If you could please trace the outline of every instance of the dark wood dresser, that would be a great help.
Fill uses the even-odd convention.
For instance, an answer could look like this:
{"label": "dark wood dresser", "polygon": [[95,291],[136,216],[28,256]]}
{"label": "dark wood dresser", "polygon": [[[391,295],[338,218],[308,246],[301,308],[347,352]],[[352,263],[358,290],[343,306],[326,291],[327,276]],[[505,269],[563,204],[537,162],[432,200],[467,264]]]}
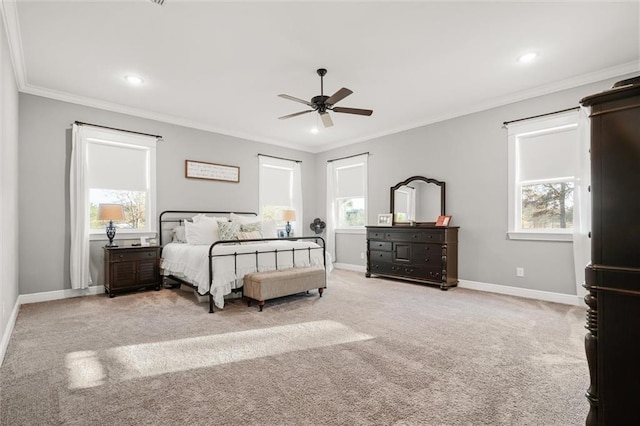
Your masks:
{"label": "dark wood dresser", "polygon": [[590,408],[586,422],[587,426],[604,425],[640,425],[640,171],[640,80],[634,85],[623,86],[585,98],[580,103],[591,108],[591,147],[592,237],[591,263],[586,269],[586,288],[589,292],[585,298],[588,308],[585,345],[590,375],[590,385],[587,392]]}
{"label": "dark wood dresser", "polygon": [[434,284],[445,290],[456,285],[458,281],[458,227],[412,226],[397,226],[389,227],[367,226],[367,254],[366,277],[374,275],[399,278],[429,284]]}
{"label": "dark wood dresser", "polygon": [[138,246],[128,246],[126,247],[104,247],[104,265],[105,281],[104,283],[105,291],[110,297],[114,297],[116,292],[141,289],[147,287],[155,287],[156,291],[160,289],[161,282],[159,265],[160,253],[160,246],[150,246],[146,247]]}

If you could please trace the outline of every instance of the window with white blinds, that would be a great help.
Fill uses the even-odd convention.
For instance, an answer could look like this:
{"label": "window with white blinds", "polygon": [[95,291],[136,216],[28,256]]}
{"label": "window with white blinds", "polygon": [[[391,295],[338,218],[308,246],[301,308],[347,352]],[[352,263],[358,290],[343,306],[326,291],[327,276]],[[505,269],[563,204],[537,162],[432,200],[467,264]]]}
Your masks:
{"label": "window with white blinds", "polygon": [[575,179],[578,162],[578,151],[577,112],[568,112],[510,124],[509,132],[509,236],[513,239],[537,239],[570,240],[573,232],[573,211]]}
{"label": "window with white blinds", "polygon": [[333,161],[332,167],[333,171],[333,200],[331,200],[333,205],[336,229],[346,229],[361,228],[365,226],[366,222],[366,204],[367,154],[345,159]]}
{"label": "window with white blinds", "polygon": [[100,235],[104,234],[105,221],[98,220],[98,209],[100,204],[118,204],[123,206],[125,219],[114,223],[119,233],[155,232],[155,162],[156,142],[154,138],[139,136],[125,132],[89,128],[86,132],[86,176],[88,189],[90,232]]}
{"label": "window with white blinds", "polygon": [[[303,218],[302,205],[301,178],[301,168],[299,162],[259,155],[259,194],[260,214],[264,220],[271,220],[275,221],[277,225],[282,226],[287,222],[283,219],[284,212],[288,210],[295,210],[296,220],[292,222],[302,223]],[[298,231],[300,234],[303,230],[299,227]]]}

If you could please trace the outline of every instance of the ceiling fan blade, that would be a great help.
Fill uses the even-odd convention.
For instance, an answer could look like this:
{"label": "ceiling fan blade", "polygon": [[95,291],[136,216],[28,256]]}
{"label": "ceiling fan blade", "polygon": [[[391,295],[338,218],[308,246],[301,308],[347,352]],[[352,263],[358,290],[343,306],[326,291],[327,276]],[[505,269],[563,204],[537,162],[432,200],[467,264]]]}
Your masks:
{"label": "ceiling fan blade", "polygon": [[340,89],[325,101],[326,104],[333,105],[353,93],[351,90],[344,87]]}
{"label": "ceiling fan blade", "polygon": [[281,119],[285,119],[290,118],[304,114],[315,111],[313,110],[306,110],[308,111],[304,111],[291,114],[280,117],[278,118]]}
{"label": "ceiling fan blade", "polygon": [[371,116],[373,112],[372,110],[364,109],[353,108],[341,107],[333,107],[332,111],[340,113],[344,113],[355,114],[360,115]]}
{"label": "ceiling fan blade", "polygon": [[288,95],[284,94],[279,94],[278,96],[282,98],[288,99],[294,101],[302,103],[311,107],[312,107],[316,106],[312,103],[308,101]]}
{"label": "ceiling fan blade", "polygon": [[333,122],[330,116],[327,112],[323,112],[325,113],[320,113],[320,116],[322,121],[325,128],[334,126],[333,125]]}

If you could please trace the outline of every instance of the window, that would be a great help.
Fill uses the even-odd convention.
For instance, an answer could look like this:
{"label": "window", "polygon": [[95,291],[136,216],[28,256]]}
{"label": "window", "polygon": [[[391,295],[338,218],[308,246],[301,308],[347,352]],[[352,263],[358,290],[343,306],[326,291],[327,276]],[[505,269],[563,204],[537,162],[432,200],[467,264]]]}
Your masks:
{"label": "window", "polygon": [[574,192],[577,166],[578,139],[577,126],[578,116],[576,111],[567,113],[556,114],[509,125],[509,238],[516,239],[560,240],[572,241]]}
{"label": "window", "polygon": [[145,233],[155,233],[156,228],[155,219],[155,138],[149,141],[150,137],[136,135],[131,133],[89,128],[85,131],[87,161],[86,166],[86,176],[88,189],[89,219],[90,234],[100,238],[104,236],[105,222],[98,220],[98,206],[107,203],[123,205],[124,219],[114,224],[118,230],[117,235]]}
{"label": "window", "polygon": [[366,225],[367,211],[366,206],[367,154],[345,159],[332,161],[328,165],[329,183],[331,187],[329,189],[329,199],[331,216],[334,220],[334,226],[336,230],[362,229]]}
{"label": "window", "polygon": [[262,155],[259,155],[259,162],[260,166],[259,175],[260,186],[259,195],[259,210],[263,220],[271,220],[275,221],[277,225],[284,227],[286,223],[283,219],[283,214],[285,210],[294,210],[296,215],[296,221],[302,223],[303,218],[302,213],[301,169],[300,163],[295,161],[274,158]]}

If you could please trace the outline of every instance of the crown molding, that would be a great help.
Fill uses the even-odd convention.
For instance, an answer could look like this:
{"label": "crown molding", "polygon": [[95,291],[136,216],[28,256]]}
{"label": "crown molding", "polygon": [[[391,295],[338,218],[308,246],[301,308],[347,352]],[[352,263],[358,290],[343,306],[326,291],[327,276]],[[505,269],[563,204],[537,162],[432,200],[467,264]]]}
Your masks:
{"label": "crown molding", "polygon": [[311,146],[297,145],[234,130],[220,128],[209,124],[114,103],[36,86],[28,83],[23,53],[17,7],[17,0],[0,0],[0,7],[5,25],[16,82],[20,92],[90,107],[195,129],[211,132],[257,142],[265,143],[314,154],[410,130],[470,114],[479,112],[536,97],[640,71],[640,61],[634,61],[530,89],[469,106],[465,108],[436,115],[387,130],[329,144]]}
{"label": "crown molding", "polygon": [[363,137],[324,146],[320,152],[324,152],[361,142],[363,142],[429,125],[470,114],[479,112],[537,97],[613,78],[640,71],[640,60],[627,63],[574,77],[501,97],[494,98],[487,102],[483,102],[468,106],[467,108],[429,117],[423,120],[394,128],[387,131],[370,134]]}
{"label": "crown molding", "polygon": [[26,69],[24,63],[21,35],[17,9],[17,0],[0,0],[0,11],[2,15],[5,28],[10,55],[18,90],[22,91],[26,84]]}

